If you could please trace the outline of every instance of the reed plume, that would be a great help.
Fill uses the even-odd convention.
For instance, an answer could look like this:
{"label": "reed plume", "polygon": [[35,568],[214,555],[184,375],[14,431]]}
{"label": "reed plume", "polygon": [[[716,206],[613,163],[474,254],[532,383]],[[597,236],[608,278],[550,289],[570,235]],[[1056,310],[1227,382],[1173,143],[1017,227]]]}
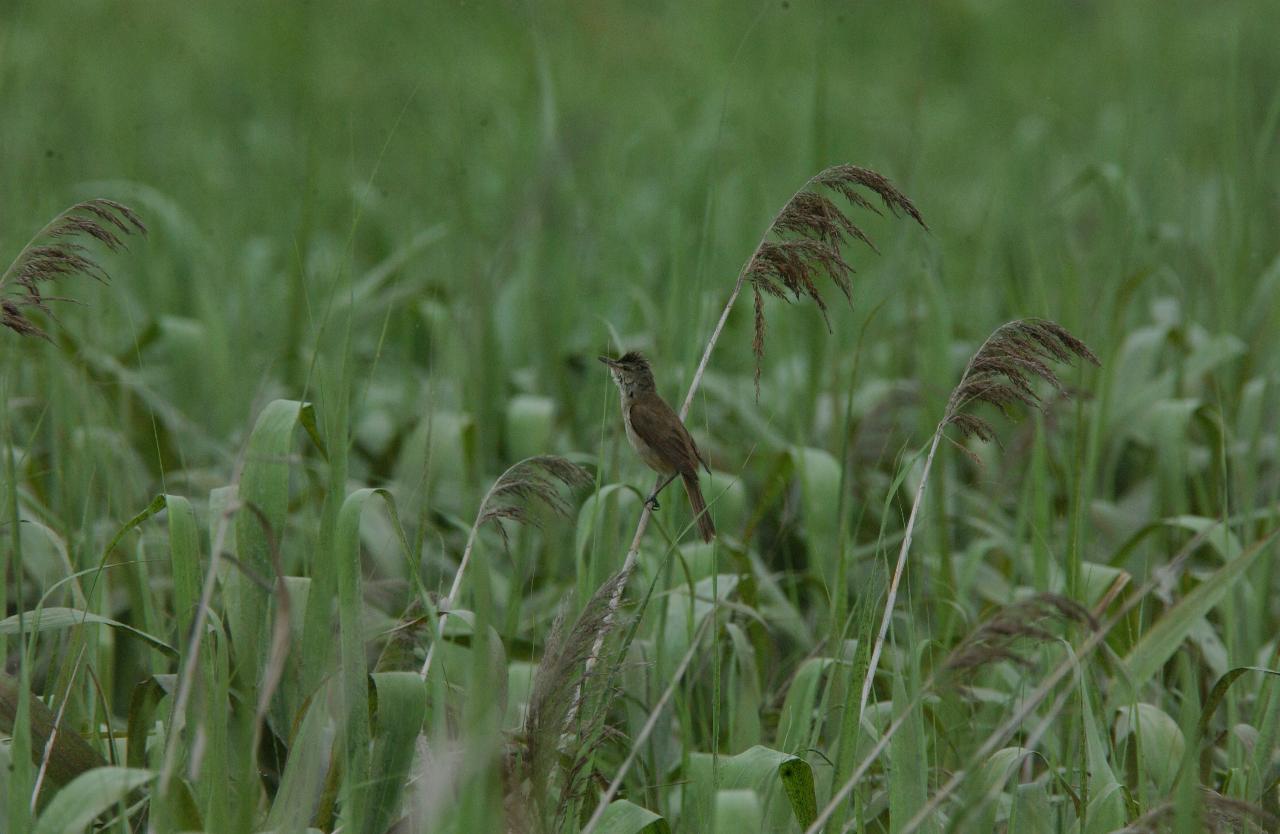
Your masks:
{"label": "reed plume", "polygon": [[551,455],[542,455],[526,459],[511,467],[499,477],[484,500],[476,521],[477,528],[491,523],[505,543],[509,543],[507,530],[501,521],[509,521],[521,525],[541,526],[540,508],[560,517],[568,517],[572,508],[560,492],[560,487],[569,488],[578,487],[591,482],[591,476],[586,470],[562,457]]}
{"label": "reed plume", "polygon": [[1098,627],[1098,621],[1088,610],[1074,600],[1059,594],[1042,593],[1003,607],[965,638],[947,657],[943,664],[944,671],[956,673],[975,670],[992,663],[1007,661],[1027,669],[1035,666],[1021,645],[1027,643],[1040,644],[1054,641],[1058,637],[1046,627],[1053,622],[1082,624],[1095,631]]}
{"label": "reed plume", "polygon": [[965,435],[988,441],[995,439],[994,429],[988,421],[965,410],[973,402],[982,402],[994,406],[1007,415],[1011,406],[1042,407],[1042,401],[1032,384],[1037,379],[1047,383],[1060,393],[1066,393],[1050,362],[1067,363],[1081,358],[1096,366],[1100,362],[1088,347],[1059,324],[1045,319],[1029,318],[1012,321],[994,331],[970,360],[960,383],[953,391],[948,401],[943,424],[954,426]]}
{"label": "reed plume", "polygon": [[49,340],[48,334],[27,317],[31,308],[52,315],[47,302],[70,300],[63,297],[43,295],[42,287],[65,277],[81,273],[105,283],[110,279],[107,273],[88,253],[88,248],[75,239],[95,240],[113,252],[125,248],[124,237],[134,233],[145,235],[147,229],[136,213],[127,206],[108,199],[98,198],[73,205],[56,216],[34,236],[0,275],[0,324],[23,336],[35,336]]}
{"label": "reed plume", "polygon": [[870,238],[836,203],[817,189],[827,189],[854,206],[880,214],[876,206],[860,192],[859,187],[874,193],[894,216],[904,213],[927,230],[927,225],[911,201],[879,173],[855,165],[841,164],[826,169],[813,177],[789,199],[770,224],[764,236],[744,266],[739,281],[744,277],[751,283],[754,306],[754,333],[752,347],[755,360],[755,383],[757,399],[765,344],[766,319],[764,309],[764,296],[769,295],[788,301],[807,297],[816,304],[829,331],[828,308],[817,281],[825,274],[848,300],[852,301],[852,267],[841,252],[844,244],[855,239],[878,252]]}

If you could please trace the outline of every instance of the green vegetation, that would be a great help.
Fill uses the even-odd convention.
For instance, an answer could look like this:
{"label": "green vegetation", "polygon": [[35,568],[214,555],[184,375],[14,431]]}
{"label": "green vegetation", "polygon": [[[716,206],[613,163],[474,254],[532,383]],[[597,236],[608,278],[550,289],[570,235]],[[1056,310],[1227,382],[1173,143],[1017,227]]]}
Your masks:
{"label": "green vegetation", "polygon": [[[102,197],[132,208],[149,231],[119,228],[122,249],[77,236],[112,281],[55,272],[70,250],[44,264],[49,313],[30,305],[0,310],[0,831],[417,832],[1050,832],[1280,831],[1280,252],[1280,6],[1267,0],[921,4],[589,2],[571,6],[305,3],[12,3],[0,34],[0,267],[67,206]],[[930,227],[838,202],[880,249],[848,244],[851,305],[824,275],[810,288],[794,271],[770,273],[794,304],[763,296],[767,323],[757,391],[753,297],[738,298],[686,419],[714,473],[702,481],[720,537],[702,545],[676,486],[627,560],[651,477],[623,439],[616,391],[595,355],[639,348],[653,360],[661,394],[678,408],[738,275],[787,199],[816,172],[843,162],[880,172],[908,197]],[[1043,410],[950,400],[981,344],[1006,321],[1045,318],[1080,338],[1101,363],[1053,361],[1025,377]],[[16,272],[0,283],[8,305],[27,292]]]}

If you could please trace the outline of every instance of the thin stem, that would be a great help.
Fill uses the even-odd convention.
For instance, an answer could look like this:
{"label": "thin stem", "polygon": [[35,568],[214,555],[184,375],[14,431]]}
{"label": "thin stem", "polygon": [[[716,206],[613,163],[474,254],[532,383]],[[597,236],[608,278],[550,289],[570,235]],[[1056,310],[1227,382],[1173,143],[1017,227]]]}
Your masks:
{"label": "thin stem", "polygon": [[863,714],[865,710],[889,627],[901,578],[905,571],[906,558],[912,541],[915,526],[934,459],[945,429],[945,422],[938,425],[933,437],[905,530],[894,571],[891,580],[878,634],[872,650],[867,671],[865,675],[860,695],[859,716]]}
{"label": "thin stem", "polygon": [[[173,723],[166,735],[167,739],[159,782],[161,796],[165,795],[177,763],[176,757],[185,723],[187,707],[192,692],[195,670],[199,662],[199,654],[206,620],[211,609],[212,599],[217,583],[218,569],[229,526],[230,519],[240,506],[236,503],[228,506],[220,516],[211,544],[210,560],[195,617],[192,624],[190,640],[181,670],[173,710]],[[239,472],[232,483],[239,483]]]}
{"label": "thin stem", "polygon": [[506,472],[491,486],[479,506],[476,519],[471,528],[458,569],[455,574],[449,593],[441,606],[437,622],[437,636],[430,644],[420,672],[420,679],[426,680],[438,644],[443,637],[446,620],[457,599],[465,572],[470,560],[482,516],[495,488],[502,480]]}

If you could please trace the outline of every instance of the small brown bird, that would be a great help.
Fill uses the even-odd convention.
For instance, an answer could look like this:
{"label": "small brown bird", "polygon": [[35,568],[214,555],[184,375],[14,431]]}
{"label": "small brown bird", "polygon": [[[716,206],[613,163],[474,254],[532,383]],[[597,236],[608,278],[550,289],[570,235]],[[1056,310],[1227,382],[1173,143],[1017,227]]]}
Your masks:
{"label": "small brown bird", "polygon": [[615,360],[602,355],[598,359],[609,367],[612,377],[620,391],[623,420],[629,442],[646,465],[666,477],[645,501],[652,511],[660,508],[656,496],[677,476],[682,478],[703,541],[711,542],[716,532],[700,488],[698,468],[699,463],[710,472],[693,439],[675,411],[658,395],[649,362],[639,352],[630,352]]}

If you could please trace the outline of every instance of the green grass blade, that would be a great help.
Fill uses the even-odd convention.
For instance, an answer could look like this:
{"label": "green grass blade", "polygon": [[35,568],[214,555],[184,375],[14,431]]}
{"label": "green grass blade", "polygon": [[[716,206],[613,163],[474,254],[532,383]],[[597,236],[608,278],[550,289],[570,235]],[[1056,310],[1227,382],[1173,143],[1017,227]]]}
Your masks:
{"label": "green grass blade", "polygon": [[412,672],[385,672],[372,675],[375,702],[372,762],[373,785],[370,792],[370,820],[366,830],[383,832],[398,816],[403,792],[408,781],[416,745],[426,713],[426,686],[419,676]]}
{"label": "green grass blade", "polygon": [[[1123,677],[1131,687],[1140,685],[1153,679],[1167,660],[1174,654],[1196,624],[1218,604],[1232,587],[1241,579],[1274,539],[1275,532],[1233,557],[1168,610],[1146,630],[1122,660]],[[1134,699],[1135,693],[1126,686],[1115,697],[1117,703]]]}
{"label": "green grass blade", "polygon": [[[370,499],[380,497],[394,515],[394,500],[388,490],[364,487],[346,498],[339,512],[336,529],[334,563],[337,567],[337,585],[340,635],[339,642],[342,730],[344,739],[345,777],[343,819],[356,830],[366,830],[366,823],[380,813],[380,809],[373,806],[373,787],[369,746],[371,734],[368,705],[370,696],[362,627],[363,602],[361,584],[359,525],[361,516]],[[400,699],[402,682],[396,688],[397,718],[403,718],[408,709],[407,699]]]}
{"label": "green grass blade", "polygon": [[597,829],[602,834],[669,834],[671,828],[663,817],[647,809],[626,800],[615,800],[605,809]]}
{"label": "green grass blade", "polygon": [[149,770],[110,766],[106,766],[83,773],[56,794],[39,817],[32,834],[81,834],[96,817],[127,797],[129,793],[153,780],[157,774]]}
{"label": "green grass blade", "polygon": [[52,631],[77,627],[86,624],[101,624],[124,632],[141,639],[150,645],[176,658],[178,653],[176,649],[165,641],[142,630],[116,620],[88,611],[75,608],[61,607],[51,607],[24,612],[20,615],[16,614],[0,621],[0,634],[18,634],[20,617],[24,618],[23,628],[28,632]]}
{"label": "green grass blade", "polygon": [[[289,454],[293,430],[312,406],[295,400],[275,400],[267,405],[259,416],[248,441],[244,466],[238,489],[238,498],[249,508],[236,512],[235,523],[237,551],[242,567],[253,572],[260,581],[270,582],[276,575],[272,550],[278,553],[287,515],[289,487]],[[231,581],[233,602],[228,605],[228,621],[237,654],[237,665],[248,703],[255,703],[266,660],[267,628],[272,608],[272,596],[267,588],[236,570]]]}

